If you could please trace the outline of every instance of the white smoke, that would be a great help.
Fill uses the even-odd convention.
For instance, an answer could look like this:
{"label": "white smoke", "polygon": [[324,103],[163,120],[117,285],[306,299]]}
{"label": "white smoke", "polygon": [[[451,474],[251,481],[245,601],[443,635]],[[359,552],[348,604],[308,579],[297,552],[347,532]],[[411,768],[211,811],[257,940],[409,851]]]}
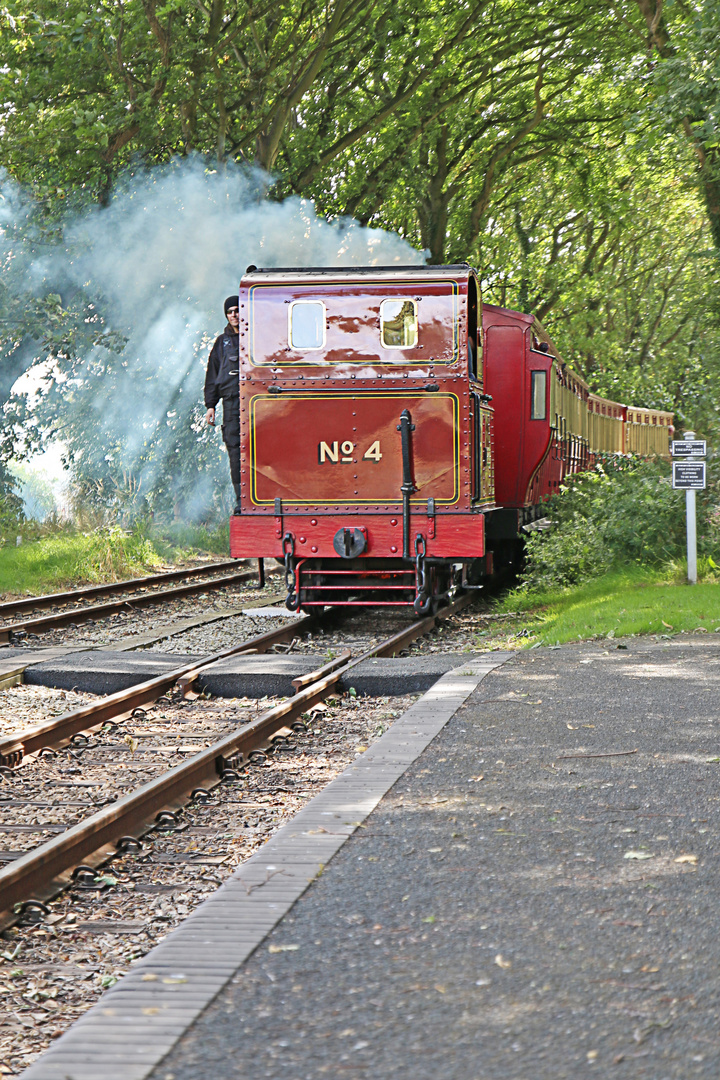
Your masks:
{"label": "white smoke", "polygon": [[[100,378],[84,381],[78,392],[86,394],[88,421],[107,433],[108,443],[117,446],[117,431],[122,431],[122,468],[135,473],[147,492],[173,464],[145,452],[170,415],[181,414],[190,424],[193,406],[200,402],[208,346],[224,326],[223,299],[236,292],[245,267],[423,264],[423,255],[396,234],[363,227],[351,219],[323,220],[309,201],[294,197],[278,202],[266,197],[270,179],[258,170],[232,166],[213,172],[200,160],[184,160],[168,166],[127,175],[107,207],[97,208],[65,223],[62,242],[31,259],[27,279],[34,292],[45,294],[75,287],[99,297],[99,308],[107,324],[128,339],[122,357],[111,366],[122,378],[111,394],[105,392]],[[14,193],[0,204],[0,219],[19,210],[18,191],[4,183],[1,190]],[[87,369],[104,367],[109,354],[97,347],[87,358]]]}
{"label": "white smoke", "polygon": [[400,237],[381,230],[364,228],[348,218],[330,222],[318,217],[311,202],[293,197],[279,204],[262,196],[268,181],[258,171],[229,166],[221,172],[209,172],[200,161],[191,160],[129,178],[109,206],[92,212],[65,232],[71,249],[85,249],[72,260],[79,281],[91,282],[116,303],[124,323],[154,325],[156,320],[147,318],[149,310],[166,313],[169,306],[178,306],[185,318],[190,311],[202,312],[207,329],[216,324],[225,294],[237,291],[239,280],[248,263],[264,266],[330,266],[422,263],[424,257]]}

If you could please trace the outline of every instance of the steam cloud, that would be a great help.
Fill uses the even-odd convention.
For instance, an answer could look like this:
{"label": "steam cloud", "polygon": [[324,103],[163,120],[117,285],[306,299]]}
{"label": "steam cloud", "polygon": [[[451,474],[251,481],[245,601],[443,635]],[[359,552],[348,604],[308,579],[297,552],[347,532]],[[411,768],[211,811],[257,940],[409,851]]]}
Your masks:
{"label": "steam cloud", "polygon": [[[37,295],[80,288],[100,296],[99,307],[109,325],[128,339],[122,356],[111,359],[106,350],[95,348],[84,360],[87,377],[77,391],[85,396],[88,423],[95,424],[107,442],[109,459],[136,478],[145,492],[167,482],[169,473],[188,472],[188,463],[170,459],[168,452],[150,453],[147,448],[162,441],[167,423],[189,425],[200,401],[208,348],[223,326],[222,301],[236,290],[245,266],[320,266],[421,264],[424,256],[395,234],[363,227],[349,219],[330,222],[318,217],[311,203],[295,197],[276,203],[264,196],[269,179],[259,171],[233,166],[211,173],[199,159],[187,161],[127,177],[110,205],[65,222],[62,241],[25,262],[26,281]],[[204,452],[204,468],[198,474],[198,504],[205,501],[201,490],[213,482],[230,483],[218,433]],[[23,211],[23,194],[3,183],[0,205],[0,250],[2,246],[2,224]],[[112,392],[95,376],[112,364]]]}

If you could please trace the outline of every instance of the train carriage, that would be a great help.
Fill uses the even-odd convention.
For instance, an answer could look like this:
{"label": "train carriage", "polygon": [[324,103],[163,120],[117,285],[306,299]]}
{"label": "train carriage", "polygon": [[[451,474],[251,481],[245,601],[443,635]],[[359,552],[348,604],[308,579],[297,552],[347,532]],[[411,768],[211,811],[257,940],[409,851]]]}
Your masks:
{"label": "train carriage", "polygon": [[539,513],[542,498],[554,492],[566,474],[587,467],[599,450],[644,449],[667,453],[670,415],[631,409],[633,430],[651,430],[642,420],[651,415],[661,439],[626,433],[627,409],[591,394],[586,384],[562,361],[543,328],[533,317],[482,303],[477,275],[469,265],[456,266],[248,270],[240,285],[241,513],[231,519],[231,555],[238,557],[275,557],[285,561],[289,608],[311,609],[333,604],[356,606],[409,606],[421,614],[442,601],[456,584],[478,584],[497,561],[515,557],[521,527]]}

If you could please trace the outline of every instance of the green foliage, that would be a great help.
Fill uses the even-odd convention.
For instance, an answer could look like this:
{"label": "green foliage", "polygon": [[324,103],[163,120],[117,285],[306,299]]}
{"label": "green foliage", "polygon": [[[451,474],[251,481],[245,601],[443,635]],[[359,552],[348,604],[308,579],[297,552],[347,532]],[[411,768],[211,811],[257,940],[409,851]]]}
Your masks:
{"label": "green foliage", "polygon": [[52,487],[44,473],[23,463],[11,465],[11,473],[18,485],[18,496],[22,503],[24,515],[29,519],[42,522],[50,516],[58,514],[55,494]]}
{"label": "green foliage", "polygon": [[[145,168],[160,188],[159,166],[200,157],[208,176],[230,173],[228,162],[252,163],[273,172],[254,177],[258,210],[276,206],[289,192],[308,197],[330,218],[353,213],[362,223],[394,229],[439,262],[468,259],[481,269],[485,299],[539,314],[566,358],[600,392],[619,401],[665,408],[710,438],[720,434],[720,139],[720,10],[715,0],[664,5],[658,0],[621,0],[611,8],[591,0],[502,0],[490,6],[479,0],[399,0],[391,6],[343,0],[148,2],[89,7],[79,0],[11,0],[0,9],[0,124],[3,166],[17,184],[0,177],[0,396],[0,461],[29,455],[53,438],[64,442],[79,504],[127,523],[150,516],[208,523],[227,517],[231,504],[226,459],[217,433],[204,429],[198,404],[203,363],[215,324],[196,301],[208,274],[187,270],[181,320],[161,322],[148,287],[141,301],[122,306],[95,269],[83,276],[74,257],[51,282],[49,254],[61,234],[67,242],[80,211],[94,205],[125,292],[132,292],[129,257],[116,211],[123,192],[137,204],[151,189],[132,185]],[[606,527],[592,520],[566,534],[572,574],[584,576],[606,558]],[[30,369],[36,394],[9,400],[15,380]],[[172,351],[189,325],[195,352]],[[0,500],[10,513],[14,504],[0,476]],[[256,248],[267,254],[266,236],[257,236]]]}
{"label": "green foliage", "polygon": [[130,532],[117,527],[110,527],[83,534],[69,529],[56,530],[35,540],[25,540],[18,548],[12,543],[0,548],[0,594],[20,595],[51,591],[81,584],[116,580],[139,574],[159,563],[160,559],[152,544],[140,529]]}
{"label": "green foliage", "polygon": [[135,528],[131,531],[125,530],[118,526],[99,529],[89,537],[90,542],[82,546],[73,570],[73,579],[94,582],[114,580],[159,563],[160,559],[152,544],[141,528]]}
{"label": "green foliage", "polygon": [[0,459],[0,546],[4,541],[5,536],[19,527],[24,521],[23,503],[17,492],[17,486],[16,479]]}
{"label": "green foliage", "polygon": [[525,616],[514,624],[512,640],[505,642],[496,635],[491,645],[501,648],[521,642],[526,648],[538,644],[550,645],[595,638],[613,638],[639,634],[654,634],[667,639],[681,632],[720,633],[720,584],[711,580],[692,586],[686,584],[687,578],[673,582],[673,572],[635,565],[612,570],[589,581],[563,588],[554,587],[529,593],[522,588],[507,595],[499,606],[500,611],[523,611]]}
{"label": "green foliage", "polygon": [[[634,565],[649,567],[665,566],[684,556],[686,538],[685,500],[682,492],[672,490],[669,464],[663,461],[613,457],[605,460],[590,472],[569,479],[559,493],[547,502],[546,515],[554,524],[549,530],[531,532],[526,541],[527,562],[524,577],[525,585],[532,591],[568,586],[600,576],[612,568]],[[720,485],[717,479],[698,502],[698,554],[720,567]]]}
{"label": "green foliage", "polygon": [[226,515],[220,524],[210,528],[181,521],[164,525],[151,526],[148,534],[152,540],[153,545],[163,557],[177,559],[192,553],[211,553],[223,556],[229,556],[229,520]]}

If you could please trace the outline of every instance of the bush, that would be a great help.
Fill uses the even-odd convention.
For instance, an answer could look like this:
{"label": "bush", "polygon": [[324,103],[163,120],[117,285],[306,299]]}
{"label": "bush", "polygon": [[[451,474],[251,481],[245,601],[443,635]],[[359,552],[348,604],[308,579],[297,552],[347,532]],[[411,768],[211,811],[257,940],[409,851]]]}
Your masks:
{"label": "bush", "polygon": [[229,556],[229,521],[226,515],[221,524],[213,528],[181,522],[164,525],[153,525],[149,527],[149,533],[156,548],[163,554],[172,557],[191,551],[206,552],[220,555]]}
{"label": "bush", "polygon": [[83,580],[98,582],[118,579],[158,563],[160,559],[151,542],[144,534],[142,529],[138,527],[129,532],[116,525],[108,527],[101,527],[83,538],[79,545],[78,557],[73,572],[73,576]]}
{"label": "bush", "polygon": [[[526,542],[526,567],[522,578],[532,590],[570,585],[599,576],[611,568],[633,564],[650,567],[657,567],[683,558],[686,552],[686,528],[685,501],[682,492],[673,490],[670,464],[659,459],[647,460],[634,457],[612,456],[604,459],[591,471],[572,477],[546,505],[546,514],[553,522],[553,528],[529,535]],[[720,486],[716,477],[698,500],[698,553],[710,570],[720,562]],[[710,461],[708,471],[711,478],[718,471]]]}

